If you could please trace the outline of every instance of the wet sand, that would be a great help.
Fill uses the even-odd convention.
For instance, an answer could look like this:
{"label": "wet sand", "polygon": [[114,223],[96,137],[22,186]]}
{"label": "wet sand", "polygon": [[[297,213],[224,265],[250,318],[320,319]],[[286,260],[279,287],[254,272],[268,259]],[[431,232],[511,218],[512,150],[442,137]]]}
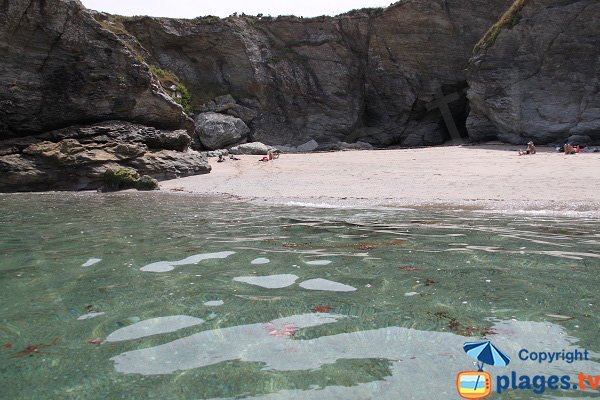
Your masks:
{"label": "wet sand", "polygon": [[590,212],[600,209],[600,153],[587,153],[567,156],[547,148],[540,148],[537,155],[517,156],[517,146],[499,145],[460,146],[414,149],[358,151],[300,154],[284,154],[278,159],[267,163],[259,162],[260,156],[240,156],[241,160],[218,163],[213,157],[210,162],[213,169],[210,174],[165,181],[160,184],[163,191],[217,195],[277,204],[329,206],[334,207],[443,207],[513,211],[563,211]]}

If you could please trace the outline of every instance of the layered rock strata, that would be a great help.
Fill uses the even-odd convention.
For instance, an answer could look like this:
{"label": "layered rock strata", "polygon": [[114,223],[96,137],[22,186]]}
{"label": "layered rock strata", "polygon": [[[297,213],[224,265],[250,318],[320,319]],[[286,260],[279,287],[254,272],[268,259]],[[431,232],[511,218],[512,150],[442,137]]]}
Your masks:
{"label": "layered rock strata", "polygon": [[538,144],[561,143],[572,135],[587,135],[592,144],[600,144],[600,3],[595,0],[564,1],[560,0],[522,0],[514,3],[523,6],[505,15],[480,44],[469,68],[468,76],[471,111],[467,124],[469,135],[476,140],[498,139],[502,141],[521,144],[531,140]]}
{"label": "layered rock strata", "polygon": [[123,167],[135,169],[140,175],[146,175],[161,180],[205,173],[211,171],[205,155],[188,149],[191,139],[185,130],[167,131],[124,122],[111,121],[88,126],[71,127],[49,132],[39,135],[0,141],[0,191],[61,190],[86,190],[102,188],[105,170]]}

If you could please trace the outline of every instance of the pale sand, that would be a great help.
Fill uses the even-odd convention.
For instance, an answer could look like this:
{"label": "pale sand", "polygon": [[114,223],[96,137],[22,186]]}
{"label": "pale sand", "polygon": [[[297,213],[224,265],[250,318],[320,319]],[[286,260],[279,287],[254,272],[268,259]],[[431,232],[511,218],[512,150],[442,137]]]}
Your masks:
{"label": "pale sand", "polygon": [[259,162],[260,156],[240,156],[241,160],[217,163],[215,158],[209,160],[214,170],[209,174],[161,182],[163,191],[179,191],[209,195],[224,195],[276,204],[332,206],[339,207],[379,207],[444,206],[518,211],[522,210],[593,211],[600,209],[600,153],[588,153],[567,156],[547,149],[540,149],[536,155],[518,156],[514,146],[498,145],[441,147],[405,150],[348,151],[344,152],[300,154],[284,154],[278,159],[267,163]]}

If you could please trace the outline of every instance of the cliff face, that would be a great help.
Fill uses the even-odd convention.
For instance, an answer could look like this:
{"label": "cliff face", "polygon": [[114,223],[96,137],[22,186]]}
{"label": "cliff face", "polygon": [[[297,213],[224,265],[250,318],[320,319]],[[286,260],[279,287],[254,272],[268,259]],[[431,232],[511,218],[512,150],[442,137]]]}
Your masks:
{"label": "cliff face", "polygon": [[[340,142],[379,146],[398,145],[411,146],[441,144],[450,137],[438,105],[448,103],[447,118],[454,120],[461,135],[475,140],[498,139],[519,144],[532,138],[536,143],[561,142],[570,135],[590,135],[589,142],[600,142],[600,3],[596,0],[403,0],[385,9],[361,11],[339,16],[308,19],[292,17],[209,17],[186,20],[158,18],[125,18],[86,10],[77,0],[0,0],[0,190],[75,189],[96,188],[106,167],[131,166],[160,179],[210,171],[204,156],[186,149],[191,140],[195,149],[234,145],[236,140],[323,149],[341,147]],[[221,135],[228,125],[238,130]],[[196,114],[196,124],[188,115]]]}
{"label": "cliff face", "polygon": [[[0,0],[0,191],[16,191],[60,189],[65,190],[95,189],[102,186],[102,176],[107,168],[132,167],[142,173],[161,179],[210,172],[206,157],[186,149],[191,141],[189,134],[193,132],[193,122],[164,91],[143,61],[137,59],[125,43],[95,20],[90,13],[76,0]],[[116,119],[144,124],[152,127],[120,122],[107,122]],[[102,121],[102,125],[74,126],[94,123]],[[162,131],[155,128],[182,129]]]}
{"label": "cliff face", "polygon": [[472,110],[467,123],[469,135],[478,140],[495,139],[516,143],[523,143],[530,139],[537,143],[561,143],[571,135],[589,135],[592,143],[600,144],[600,3],[596,0],[529,0],[518,13],[507,17],[495,40],[489,35],[488,40],[476,54],[469,68],[469,98]]}
{"label": "cliff face", "polygon": [[320,143],[365,141],[378,145],[403,144],[408,145],[439,144],[449,138],[439,110],[426,111],[426,104],[434,100],[435,90],[441,87],[445,94],[458,93],[460,98],[450,105],[459,125],[464,124],[468,110],[466,98],[466,68],[474,45],[488,28],[509,5],[511,1],[473,0],[467,2],[460,0],[405,0],[378,13],[305,20],[293,17],[271,18],[234,17],[223,19],[180,20],[149,18],[122,19],[123,26],[148,52],[148,62],[175,72],[190,89],[198,106],[219,95],[231,94],[240,104],[255,111],[258,115],[250,123],[250,139],[272,144],[301,144],[313,139]]}
{"label": "cliff face", "polygon": [[164,93],[150,73],[147,66],[137,60],[124,44],[112,33],[104,29],[77,0],[0,0],[0,140],[9,137],[28,135],[75,124],[88,123],[112,119],[120,119],[167,128],[191,128],[191,123],[181,108]]}

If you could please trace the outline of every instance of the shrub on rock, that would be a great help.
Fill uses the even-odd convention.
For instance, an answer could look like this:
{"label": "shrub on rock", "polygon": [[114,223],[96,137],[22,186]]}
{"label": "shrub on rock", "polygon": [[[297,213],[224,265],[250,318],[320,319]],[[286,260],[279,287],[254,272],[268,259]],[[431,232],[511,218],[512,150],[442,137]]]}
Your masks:
{"label": "shrub on rock", "polygon": [[141,177],[136,170],[122,167],[117,169],[110,168],[105,171],[103,178],[104,183],[103,190],[105,192],[117,191],[130,189],[145,190],[156,190],[159,186],[157,180],[147,175]]}

